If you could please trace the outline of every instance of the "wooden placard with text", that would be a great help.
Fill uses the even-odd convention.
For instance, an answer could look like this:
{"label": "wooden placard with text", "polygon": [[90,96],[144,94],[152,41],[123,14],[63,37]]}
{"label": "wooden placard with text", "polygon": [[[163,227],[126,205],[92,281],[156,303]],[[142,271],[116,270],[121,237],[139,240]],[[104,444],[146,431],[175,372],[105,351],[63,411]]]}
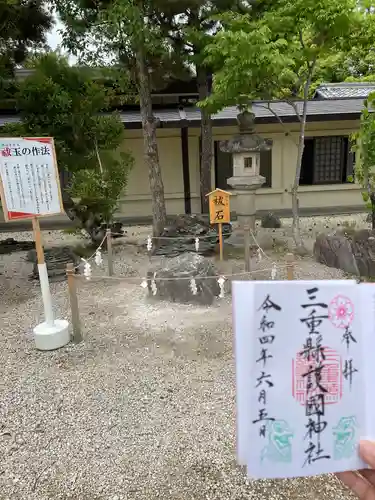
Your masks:
{"label": "wooden placard with text", "polygon": [[226,223],[230,223],[230,199],[231,193],[220,189],[216,189],[206,195],[209,197],[209,206],[210,224],[218,224],[219,234],[220,256],[220,260],[223,260],[223,245],[222,224]]}
{"label": "wooden placard with text", "polygon": [[231,193],[220,189],[216,189],[207,195],[209,198],[209,202],[210,224],[217,224],[230,223],[230,199]]}
{"label": "wooden placard with text", "polygon": [[7,138],[0,139],[0,193],[4,216],[6,221],[18,219],[33,219],[37,217],[42,217],[62,214],[64,212],[60,187],[59,176],[53,138],[48,137],[40,138],[17,137]]}

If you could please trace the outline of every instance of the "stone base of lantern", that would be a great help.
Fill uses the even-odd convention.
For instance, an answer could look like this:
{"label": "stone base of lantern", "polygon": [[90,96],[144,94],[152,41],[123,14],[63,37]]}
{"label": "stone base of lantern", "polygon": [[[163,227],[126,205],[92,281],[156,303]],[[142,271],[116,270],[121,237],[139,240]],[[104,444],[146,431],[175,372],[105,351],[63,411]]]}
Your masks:
{"label": "stone base of lantern", "polygon": [[235,190],[236,196],[236,212],[240,228],[243,230],[247,228],[255,230],[256,200],[256,192],[266,181],[265,177],[258,175],[251,177],[232,177],[227,180],[227,183]]}
{"label": "stone base of lantern", "polygon": [[236,211],[240,229],[236,232],[238,240],[243,240],[245,261],[245,271],[249,272],[251,267],[251,249],[250,251],[251,242],[250,231],[255,231],[256,211],[256,190],[262,186],[266,180],[263,176],[255,175],[256,176],[239,177],[235,176],[228,179],[227,182],[230,186],[234,188],[236,192]]}

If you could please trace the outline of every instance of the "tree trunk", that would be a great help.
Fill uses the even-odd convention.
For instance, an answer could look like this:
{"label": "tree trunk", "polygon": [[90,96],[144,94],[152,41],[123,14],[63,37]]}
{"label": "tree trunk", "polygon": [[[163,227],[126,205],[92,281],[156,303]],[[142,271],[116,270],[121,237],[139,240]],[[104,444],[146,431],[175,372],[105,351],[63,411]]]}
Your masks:
{"label": "tree trunk", "polygon": [[78,226],[79,225],[82,229],[86,231],[87,235],[91,240],[94,245],[99,245],[101,244],[106,233],[107,224],[103,224],[101,216],[96,213],[88,206],[84,204],[76,204],[67,190],[62,187],[62,197],[64,209],[66,214],[73,223]]}
{"label": "tree trunk", "polygon": [[166,225],[166,211],[164,193],[164,188],[159,160],[156,130],[158,124],[153,113],[151,95],[150,80],[143,52],[143,47],[139,47],[137,55],[137,63],[139,86],[140,107],[142,123],[144,144],[144,156],[145,162],[148,167],[149,182],[152,200],[153,232],[153,236],[159,236],[163,231]]}
{"label": "tree trunk", "polygon": [[[211,181],[212,148],[212,125],[210,113],[205,109],[201,109],[201,155],[200,178],[200,188],[202,212],[207,214],[209,208],[207,194],[212,190]],[[208,77],[206,69],[203,67],[196,67],[197,75],[199,99],[201,101],[205,99],[209,96],[209,92]]]}
{"label": "tree trunk", "polygon": [[[77,204],[70,195],[70,180],[66,181],[69,176],[63,173],[60,173],[60,182],[63,206],[66,214],[71,221],[78,227],[78,226],[85,230],[88,236],[93,244],[99,246],[102,242],[106,233],[107,227],[112,227],[115,225],[110,223],[110,221],[105,222],[97,207],[91,206],[84,200]],[[116,235],[122,231],[122,223],[116,223]],[[105,249],[106,245],[104,242],[103,246]]]}
{"label": "tree trunk", "polygon": [[300,119],[300,126],[298,148],[297,161],[294,181],[291,192],[292,196],[292,205],[293,223],[292,225],[294,242],[297,248],[303,249],[304,247],[301,235],[299,212],[299,201],[298,192],[302,163],[303,155],[305,144],[305,133],[307,117],[307,112],[308,96],[311,84],[312,76],[314,65],[310,69],[309,74],[304,87],[304,95],[302,116]]}
{"label": "tree trunk", "polygon": [[[298,147],[297,162],[294,181],[291,192],[292,196],[292,207],[293,223],[292,225],[294,242],[297,248],[299,247],[303,247],[303,244],[301,235],[299,213],[299,200],[298,193],[299,183],[301,171],[304,148],[305,135],[306,121],[306,116],[301,122],[300,127],[299,142]],[[307,107],[305,102],[303,107]]]}
{"label": "tree trunk", "polygon": [[371,207],[371,216],[372,230],[375,230],[375,194],[373,191],[370,195]]}

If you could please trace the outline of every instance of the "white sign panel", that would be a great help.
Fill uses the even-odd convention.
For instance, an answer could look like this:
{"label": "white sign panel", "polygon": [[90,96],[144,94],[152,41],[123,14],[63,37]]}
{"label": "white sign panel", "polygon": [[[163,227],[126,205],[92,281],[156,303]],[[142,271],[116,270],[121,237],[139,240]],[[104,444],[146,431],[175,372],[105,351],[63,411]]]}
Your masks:
{"label": "white sign panel", "polygon": [[61,214],[63,210],[60,188],[59,177],[54,146],[53,138],[0,138],[0,191],[4,214],[6,221]]}
{"label": "white sign panel", "polygon": [[370,359],[375,348],[374,321],[374,286],[358,285],[352,282],[322,281],[292,282],[239,282],[233,284],[234,302],[234,319],[236,342],[237,388],[238,462],[247,466],[251,478],[282,478],[314,475],[364,468],[357,452],[359,440],[364,437],[374,438],[375,424],[374,404],[371,396],[374,374],[373,363]]}

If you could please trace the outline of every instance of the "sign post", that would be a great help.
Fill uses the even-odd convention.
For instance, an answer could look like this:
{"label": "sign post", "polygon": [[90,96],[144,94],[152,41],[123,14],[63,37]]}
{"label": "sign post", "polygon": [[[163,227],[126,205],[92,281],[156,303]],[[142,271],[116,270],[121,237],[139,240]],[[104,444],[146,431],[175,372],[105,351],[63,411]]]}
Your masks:
{"label": "sign post", "polygon": [[223,241],[222,224],[226,223],[230,223],[230,199],[231,193],[220,189],[216,189],[206,195],[209,197],[209,204],[210,224],[218,224],[219,240],[220,256],[220,260],[223,261]]}
{"label": "sign post", "polygon": [[53,311],[47,268],[45,261],[39,218],[63,213],[63,208],[56,157],[53,138],[16,138],[0,138],[0,194],[4,215],[6,222],[16,220],[32,220],[41,290],[43,301],[45,320],[34,328],[34,339],[37,350],[52,350],[66,345],[70,339],[68,321],[55,319]]}

